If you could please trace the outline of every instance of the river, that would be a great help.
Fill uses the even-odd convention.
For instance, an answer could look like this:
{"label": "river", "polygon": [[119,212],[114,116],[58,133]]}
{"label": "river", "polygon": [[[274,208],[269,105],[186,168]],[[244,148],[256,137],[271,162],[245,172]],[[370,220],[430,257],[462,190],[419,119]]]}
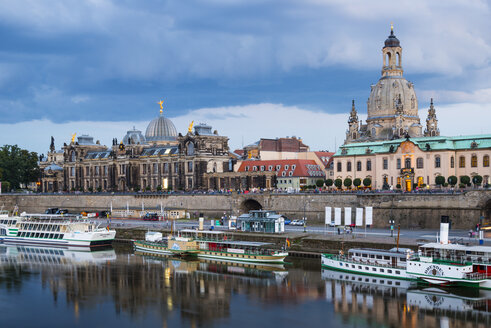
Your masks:
{"label": "river", "polygon": [[256,265],[197,260],[188,261],[135,253],[126,246],[91,252],[24,246],[8,246],[0,244],[0,289],[1,327],[235,327],[438,327],[489,327],[491,323],[491,291],[425,288],[406,282],[355,275],[320,269],[319,260],[293,261],[283,266]]}

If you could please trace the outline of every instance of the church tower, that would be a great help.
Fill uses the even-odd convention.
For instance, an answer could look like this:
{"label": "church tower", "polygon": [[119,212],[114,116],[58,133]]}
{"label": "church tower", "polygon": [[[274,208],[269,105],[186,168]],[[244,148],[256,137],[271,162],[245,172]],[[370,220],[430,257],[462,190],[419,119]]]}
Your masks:
{"label": "church tower", "polygon": [[396,37],[393,30],[393,26],[391,23],[391,32],[388,38],[386,39],[384,48],[382,49],[383,55],[383,60],[382,77],[393,76],[403,76],[402,61],[402,49],[400,45],[400,41]]}
{"label": "church tower", "polygon": [[437,117],[436,116],[436,112],[433,103],[433,98],[431,98],[430,107],[428,110],[428,116],[426,120],[426,128],[424,134],[424,136],[439,136],[440,134],[437,123],[438,123]]}
{"label": "church tower", "polygon": [[355,102],[356,101],[352,100],[352,107],[350,115],[348,122],[349,127],[346,133],[346,138],[345,143],[348,143],[353,142],[358,138],[359,134],[359,122],[356,109],[355,108]]}

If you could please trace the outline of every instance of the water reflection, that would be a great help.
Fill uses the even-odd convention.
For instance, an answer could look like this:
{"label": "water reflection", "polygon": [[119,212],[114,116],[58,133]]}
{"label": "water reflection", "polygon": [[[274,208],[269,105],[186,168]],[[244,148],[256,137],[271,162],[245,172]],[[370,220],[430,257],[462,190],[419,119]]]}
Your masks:
{"label": "water reflection", "polygon": [[24,308],[38,308],[38,320],[49,326],[99,326],[116,325],[120,327],[144,326],[177,327],[183,326],[200,327],[299,326],[354,327],[372,326],[417,327],[427,326],[446,327],[485,327],[490,325],[491,291],[421,288],[409,282],[370,277],[320,269],[318,262],[297,262],[287,265],[257,265],[246,263],[224,263],[212,260],[187,261],[117,249],[109,249],[93,252],[83,252],[64,249],[0,245],[0,308],[5,309],[11,304],[23,304],[2,312],[5,326],[37,326],[37,322],[22,315]]}
{"label": "water reflection", "polygon": [[355,317],[362,318],[367,325],[375,323],[393,326],[416,327],[489,327],[491,310],[491,291],[474,289],[445,289],[433,287],[422,287],[413,282],[409,281],[367,276],[322,269],[322,276],[326,283],[326,291],[327,299],[333,303],[335,312],[341,314],[345,320],[351,320]]}

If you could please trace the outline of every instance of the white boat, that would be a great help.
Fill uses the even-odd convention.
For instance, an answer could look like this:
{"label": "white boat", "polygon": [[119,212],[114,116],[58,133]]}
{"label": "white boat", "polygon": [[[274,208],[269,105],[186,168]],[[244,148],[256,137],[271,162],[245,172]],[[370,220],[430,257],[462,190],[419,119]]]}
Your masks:
{"label": "white boat", "polygon": [[365,275],[398,279],[411,280],[415,278],[408,275],[406,271],[406,266],[407,260],[415,253],[411,249],[403,248],[393,248],[389,250],[362,248],[350,249],[347,256],[341,253],[340,255],[326,254],[321,254],[321,264],[323,268]]}
{"label": "white boat", "polygon": [[221,231],[204,231],[188,229],[184,229],[179,232],[182,237],[193,238],[198,244],[199,251],[197,256],[200,258],[214,259],[218,260],[236,262],[275,263],[283,263],[289,252],[268,248],[272,245],[271,243],[247,241],[237,241],[232,239],[232,236]]}
{"label": "white boat", "polygon": [[419,257],[408,260],[408,273],[419,280],[430,284],[450,286],[467,286],[478,288],[491,289],[491,247],[487,246],[472,246],[450,243],[448,237],[449,224],[448,217],[443,216],[440,227],[440,242],[424,244],[418,249]]}
{"label": "white boat", "polygon": [[26,214],[24,213],[19,216],[10,216],[3,214],[0,215],[0,238],[5,243],[24,244],[46,246],[94,247],[110,245],[115,237],[116,231],[109,229],[109,227],[96,222],[74,216],[43,214]]}
{"label": "white boat", "polygon": [[181,256],[196,256],[199,252],[197,242],[190,238],[186,238],[178,236],[169,235],[164,238],[161,232],[148,231],[145,235],[145,240],[138,240],[134,241],[134,249],[140,251],[155,254],[159,254]]}

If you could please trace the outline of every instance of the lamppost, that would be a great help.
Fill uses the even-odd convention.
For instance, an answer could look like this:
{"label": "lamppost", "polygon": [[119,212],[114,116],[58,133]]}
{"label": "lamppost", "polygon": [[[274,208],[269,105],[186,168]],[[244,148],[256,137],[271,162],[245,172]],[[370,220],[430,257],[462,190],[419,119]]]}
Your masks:
{"label": "lamppost", "polygon": [[[306,207],[309,202],[308,198],[307,200],[304,201],[303,219],[304,232],[306,232],[307,222],[306,211]],[[312,201],[311,199],[310,201]]]}

